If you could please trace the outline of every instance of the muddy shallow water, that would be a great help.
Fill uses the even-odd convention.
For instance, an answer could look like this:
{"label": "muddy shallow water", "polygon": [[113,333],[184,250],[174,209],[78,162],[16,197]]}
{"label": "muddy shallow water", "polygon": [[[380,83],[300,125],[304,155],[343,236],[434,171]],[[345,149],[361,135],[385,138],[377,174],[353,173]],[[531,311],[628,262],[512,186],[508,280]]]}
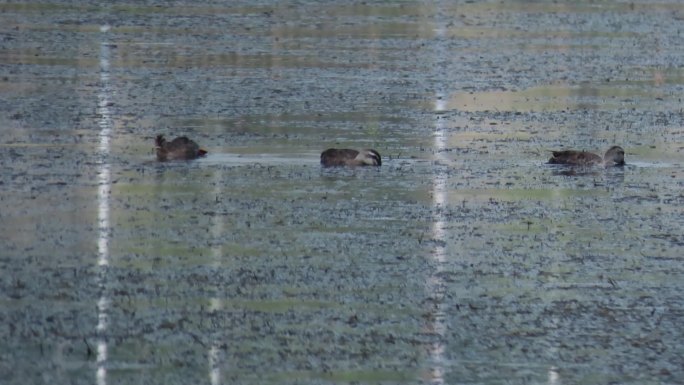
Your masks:
{"label": "muddy shallow water", "polygon": [[[684,80],[681,31],[684,6],[676,2],[579,2],[568,4],[533,2],[297,2],[273,4],[269,2],[115,2],[62,1],[47,3],[25,1],[0,4],[0,377],[7,384],[47,383],[374,384],[532,384],[679,383],[684,376],[683,213],[684,118],[681,97]],[[574,170],[544,164],[553,148],[576,148],[602,152],[615,143],[626,149],[626,167]],[[318,153],[331,146],[376,148],[384,157],[380,169],[320,169]],[[157,134],[191,136],[210,152],[206,158],[190,162],[155,163],[152,138]]]}

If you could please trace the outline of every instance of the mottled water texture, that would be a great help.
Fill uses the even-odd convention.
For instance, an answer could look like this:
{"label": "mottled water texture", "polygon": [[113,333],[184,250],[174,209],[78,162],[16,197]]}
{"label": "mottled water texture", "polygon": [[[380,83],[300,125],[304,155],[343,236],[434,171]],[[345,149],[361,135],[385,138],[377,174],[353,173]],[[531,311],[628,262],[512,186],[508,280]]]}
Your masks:
{"label": "mottled water texture", "polygon": [[[4,384],[576,384],[675,384],[684,379],[684,172],[682,93],[684,82],[683,4],[678,1],[448,2],[229,1],[115,2],[25,0],[0,4],[0,380]],[[551,149],[572,148],[602,153],[613,144],[626,148],[626,167],[609,169],[571,169],[546,165]],[[375,148],[384,156],[381,168],[320,169],[318,154],[328,147]],[[155,163],[153,137],[188,135],[209,151],[208,157],[190,162]]]}

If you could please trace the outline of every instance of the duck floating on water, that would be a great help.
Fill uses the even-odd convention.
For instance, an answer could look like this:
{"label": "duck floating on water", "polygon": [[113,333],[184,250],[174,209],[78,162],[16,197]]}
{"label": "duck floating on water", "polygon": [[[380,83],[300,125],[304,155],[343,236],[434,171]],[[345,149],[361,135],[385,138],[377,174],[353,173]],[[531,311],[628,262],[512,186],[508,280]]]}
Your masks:
{"label": "duck floating on water", "polygon": [[606,167],[621,166],[625,164],[624,157],[624,150],[619,146],[613,146],[609,149],[608,149],[603,157],[593,153],[582,151],[568,150],[552,152],[553,156],[548,161],[549,164],[560,164],[576,166],[602,166]]}
{"label": "duck floating on water", "polygon": [[360,151],[352,149],[341,149],[331,148],[322,152],[320,158],[321,165],[324,167],[331,167],[348,166],[352,167],[359,166],[381,166],[382,163],[380,154],[375,149],[364,149]]}
{"label": "duck floating on water", "polygon": [[184,136],[178,137],[169,142],[165,139],[163,135],[158,135],[155,139],[157,161],[178,160],[189,160],[201,157],[207,154],[207,151],[199,147],[197,143]]}

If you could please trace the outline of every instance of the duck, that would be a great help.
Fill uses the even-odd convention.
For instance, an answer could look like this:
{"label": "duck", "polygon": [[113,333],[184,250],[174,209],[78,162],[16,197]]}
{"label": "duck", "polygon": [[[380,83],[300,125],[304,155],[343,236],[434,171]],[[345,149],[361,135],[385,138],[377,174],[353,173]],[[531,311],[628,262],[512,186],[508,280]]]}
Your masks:
{"label": "duck", "polygon": [[343,149],[331,148],[322,152],[320,158],[320,162],[323,167],[331,167],[348,166],[352,167],[359,166],[381,166],[382,163],[380,154],[375,149],[364,149],[360,151],[353,149]]}
{"label": "duck", "polygon": [[548,161],[549,164],[560,164],[576,166],[602,166],[606,167],[621,166],[625,164],[624,157],[624,150],[619,146],[613,146],[608,149],[603,157],[599,155],[589,152],[572,150],[552,151],[553,156]]}
{"label": "duck", "polygon": [[178,160],[189,160],[198,158],[207,154],[207,151],[199,147],[199,145],[185,136],[178,137],[169,142],[165,139],[163,135],[157,135],[155,139],[157,161]]}

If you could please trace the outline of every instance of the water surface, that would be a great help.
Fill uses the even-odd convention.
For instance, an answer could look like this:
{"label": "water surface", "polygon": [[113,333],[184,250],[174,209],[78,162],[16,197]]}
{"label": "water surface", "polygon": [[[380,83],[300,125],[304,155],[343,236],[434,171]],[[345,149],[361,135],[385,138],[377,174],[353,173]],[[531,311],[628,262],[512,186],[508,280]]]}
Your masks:
{"label": "water surface", "polygon": [[[0,338],[0,375],[7,384],[47,383],[374,384],[534,384],[677,383],[682,376],[683,188],[681,19],[684,7],[677,2],[547,4],[536,2],[416,3],[260,2],[114,3],[25,1],[0,4],[0,163]],[[573,148],[602,152],[615,143],[626,149],[627,167],[580,170],[545,165],[550,149]],[[384,158],[380,169],[320,169],[317,154],[329,147],[376,148]],[[154,162],[153,137],[189,135],[210,152],[206,158],[191,162]]]}

